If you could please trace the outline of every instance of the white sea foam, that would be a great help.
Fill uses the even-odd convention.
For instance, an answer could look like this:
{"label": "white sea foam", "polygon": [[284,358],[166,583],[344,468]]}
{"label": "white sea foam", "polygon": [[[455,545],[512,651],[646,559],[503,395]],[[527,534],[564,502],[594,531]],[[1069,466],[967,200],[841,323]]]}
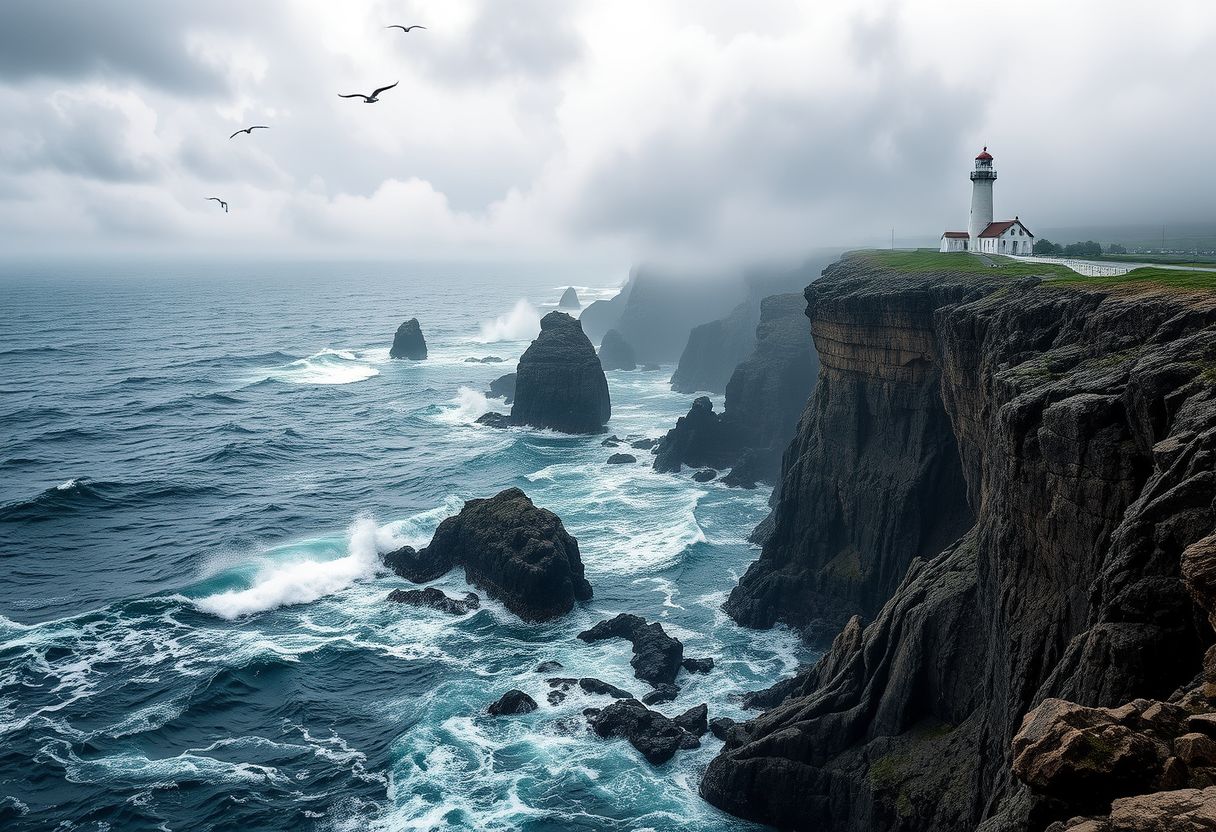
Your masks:
{"label": "white sea foam", "polygon": [[70,782],[87,783],[144,784],[170,785],[185,781],[201,781],[209,783],[273,783],[280,786],[289,786],[289,780],[275,768],[251,763],[234,763],[186,751],[175,757],[152,759],[135,752],[126,752],[88,760],[79,758],[65,743],[62,752],[47,748],[41,753],[62,765]]}
{"label": "white sea foam", "polygon": [[494,320],[481,323],[479,340],[483,342],[516,341],[530,340],[536,337],[540,330],[540,313],[527,299],[520,299],[507,314],[498,316]]}
{"label": "white sea foam", "polygon": [[65,491],[75,488],[78,484],[78,479],[72,478],[56,486],[56,490]]}
{"label": "white sea foam", "polygon": [[298,384],[337,385],[354,383],[379,375],[379,370],[367,363],[370,357],[346,350],[327,349],[287,364],[259,371],[259,380],[265,379]]}
{"label": "white sea foam", "polygon": [[485,394],[465,386],[460,386],[457,395],[447,407],[434,418],[446,424],[470,424],[491,409]]}

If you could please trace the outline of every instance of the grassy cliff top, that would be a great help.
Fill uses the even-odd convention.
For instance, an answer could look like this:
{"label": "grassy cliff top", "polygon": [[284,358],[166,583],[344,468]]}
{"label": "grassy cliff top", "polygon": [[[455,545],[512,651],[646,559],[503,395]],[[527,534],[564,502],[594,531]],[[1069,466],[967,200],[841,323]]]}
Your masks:
{"label": "grassy cliff top", "polygon": [[905,273],[931,273],[1016,278],[1033,276],[1043,278],[1045,285],[1075,288],[1109,289],[1122,287],[1135,288],[1160,287],[1185,291],[1216,290],[1216,271],[1174,269],[1146,266],[1118,276],[1085,276],[1059,264],[1017,260],[999,255],[976,255],[962,252],[943,253],[930,249],[912,250],[873,250],[852,252],[845,256],[858,258],[883,268]]}

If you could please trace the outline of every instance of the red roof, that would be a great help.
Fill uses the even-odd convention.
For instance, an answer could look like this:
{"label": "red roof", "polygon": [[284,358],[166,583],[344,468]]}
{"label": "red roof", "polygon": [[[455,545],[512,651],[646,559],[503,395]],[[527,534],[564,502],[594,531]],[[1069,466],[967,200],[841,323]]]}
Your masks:
{"label": "red roof", "polygon": [[977,155],[976,160],[986,160],[991,161],[993,158],[993,156],[987,152],[986,145],[980,154]]}
{"label": "red roof", "polygon": [[1015,220],[994,222],[990,223],[978,236],[984,238],[998,237],[1015,224],[1022,228],[1028,236],[1034,236],[1016,217]]}
{"label": "red roof", "polygon": [[969,238],[969,233],[960,231],[946,231],[942,236],[946,238]]}

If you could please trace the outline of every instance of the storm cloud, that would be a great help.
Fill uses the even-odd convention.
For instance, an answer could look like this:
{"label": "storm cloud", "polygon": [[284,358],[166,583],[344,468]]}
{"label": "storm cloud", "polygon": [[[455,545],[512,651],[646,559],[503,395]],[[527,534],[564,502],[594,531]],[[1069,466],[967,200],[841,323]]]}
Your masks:
{"label": "storm cloud", "polygon": [[[953,2],[759,0],[745,9],[727,0],[597,3],[581,0],[398,2],[115,0],[9,0],[0,13],[0,250],[28,254],[62,250],[65,237],[82,253],[143,247],[162,252],[357,253],[377,256],[515,258],[566,256],[618,261],[695,252],[712,257],[783,256],[818,246],[872,244],[889,238],[928,239],[965,221],[970,160],[984,144],[998,157],[997,210],[1046,227],[1211,218],[1216,174],[1203,160],[1216,119],[1205,103],[1216,68],[1216,10],[1205,0],[1183,0],[1149,10],[1131,0],[1025,0],[1012,15],[1007,3],[976,0],[962,16]],[[374,107],[337,98],[337,92],[362,91],[401,82]],[[233,207],[226,217],[201,200],[219,190]],[[271,130],[227,138],[249,122],[271,124]],[[424,24],[409,34],[383,28],[390,23]]]}

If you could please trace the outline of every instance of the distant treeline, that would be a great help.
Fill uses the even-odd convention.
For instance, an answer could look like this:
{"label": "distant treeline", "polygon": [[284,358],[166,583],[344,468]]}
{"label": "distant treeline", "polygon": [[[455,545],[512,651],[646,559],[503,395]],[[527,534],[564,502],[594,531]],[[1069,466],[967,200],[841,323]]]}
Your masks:
{"label": "distant treeline", "polygon": [[1074,257],[1092,257],[1107,254],[1113,254],[1120,255],[1128,253],[1126,248],[1122,245],[1115,243],[1110,244],[1104,249],[1100,243],[1091,240],[1083,242],[1075,242],[1064,245],[1056,243],[1044,238],[1036,241],[1033,247],[1034,255],[1052,255]]}

